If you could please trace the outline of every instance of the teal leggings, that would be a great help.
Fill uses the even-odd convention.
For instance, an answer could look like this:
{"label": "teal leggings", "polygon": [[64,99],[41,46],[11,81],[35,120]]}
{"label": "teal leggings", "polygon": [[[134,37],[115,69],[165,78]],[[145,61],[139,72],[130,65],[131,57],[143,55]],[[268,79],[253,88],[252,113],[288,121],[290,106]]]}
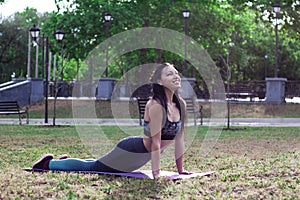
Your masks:
{"label": "teal leggings", "polygon": [[151,153],[148,152],[143,143],[143,137],[129,137],[122,140],[108,153],[102,157],[98,159],[86,159],[88,160],[73,158],[69,158],[61,160],[51,160],[49,164],[50,170],[55,171],[89,171],[112,172],[131,172],[138,169],[143,166],[150,161],[151,157]]}

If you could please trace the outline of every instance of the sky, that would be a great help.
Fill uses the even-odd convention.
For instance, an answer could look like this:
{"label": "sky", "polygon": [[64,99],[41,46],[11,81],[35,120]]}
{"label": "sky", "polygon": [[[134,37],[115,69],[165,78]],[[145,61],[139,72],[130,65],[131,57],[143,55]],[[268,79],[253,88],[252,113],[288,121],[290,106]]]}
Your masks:
{"label": "sky", "polygon": [[5,3],[4,3],[0,5],[1,9],[1,13],[3,18],[5,18],[15,13],[16,12],[20,12],[24,11],[25,8],[28,7],[36,8],[40,13],[49,12],[56,10],[55,1],[53,0],[5,0]]}

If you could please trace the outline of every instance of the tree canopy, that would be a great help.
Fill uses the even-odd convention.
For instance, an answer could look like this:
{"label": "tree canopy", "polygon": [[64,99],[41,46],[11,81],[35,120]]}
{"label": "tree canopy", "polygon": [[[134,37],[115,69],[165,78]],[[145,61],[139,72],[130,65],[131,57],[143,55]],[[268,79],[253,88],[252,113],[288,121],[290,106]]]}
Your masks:
{"label": "tree canopy", "polygon": [[[184,33],[184,19],[182,15],[182,10],[187,7],[191,13],[188,19],[188,36],[194,39],[206,49],[219,68],[221,73],[226,70],[222,58],[228,57],[233,80],[262,80],[266,77],[272,77],[274,69],[275,29],[275,15],[273,11],[273,2],[262,0],[247,2],[236,0],[214,0],[192,1],[166,0],[167,1],[153,0],[146,1],[140,0],[128,0],[124,1],[118,0],[72,0],[65,6],[60,2],[64,0],[55,0],[57,7],[56,12],[39,15],[36,10],[27,8],[23,13],[16,13],[11,20],[3,20],[1,27],[2,31],[0,57],[0,74],[8,76],[13,70],[20,76],[25,76],[26,60],[27,31],[34,23],[40,26],[45,34],[51,36],[51,51],[57,52],[58,48],[55,40],[52,36],[54,31],[59,28],[66,33],[63,43],[65,55],[66,74],[65,78],[69,79],[76,78],[76,73],[85,67],[82,63],[90,51],[106,39],[104,12],[110,12],[113,18],[109,27],[109,36],[115,35],[124,31],[144,27],[159,27],[171,29],[179,32]],[[278,52],[279,76],[294,80],[300,78],[300,71],[298,66],[300,62],[299,25],[299,12],[300,4],[298,0],[286,1],[277,1],[282,6],[278,22],[279,44]],[[152,62],[173,62],[182,73],[183,69],[183,58],[168,52],[157,49],[142,49],[127,54],[116,60],[109,67],[109,76],[119,78],[124,73],[135,66]],[[188,66],[188,76],[194,76],[193,66]],[[93,79],[100,78],[99,75],[94,75]],[[17,28],[19,32],[12,31]]]}

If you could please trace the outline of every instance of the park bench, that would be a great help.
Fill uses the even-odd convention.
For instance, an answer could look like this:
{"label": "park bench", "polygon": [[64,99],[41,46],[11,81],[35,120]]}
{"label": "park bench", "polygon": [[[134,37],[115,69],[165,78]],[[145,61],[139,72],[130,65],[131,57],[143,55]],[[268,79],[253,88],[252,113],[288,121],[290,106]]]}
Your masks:
{"label": "park bench", "polygon": [[204,124],[203,123],[203,109],[202,105],[200,105],[197,103],[195,98],[191,97],[192,98],[184,98],[185,102],[186,102],[186,106],[187,112],[188,114],[192,114],[194,119],[194,125],[196,126],[199,119],[200,121],[200,125]]}
{"label": "park bench", "polygon": [[142,125],[142,121],[144,118],[145,108],[147,103],[149,99],[150,98],[138,98],[137,100],[138,104],[139,116],[139,120],[141,127]]}
{"label": "park bench", "polygon": [[[200,122],[201,126],[203,123],[203,119],[202,106],[198,104],[198,106],[194,98],[184,98],[184,99],[186,102],[187,109],[187,113],[192,114],[194,119],[194,125],[197,125],[197,122],[200,118]],[[141,127],[142,125],[142,121],[144,117],[145,109],[147,103],[149,99],[150,98],[137,98],[139,114],[139,120]]]}
{"label": "park bench", "polygon": [[24,115],[26,116],[26,122],[28,125],[29,121],[29,117],[28,108],[22,109],[19,105],[17,101],[0,101],[0,115],[19,115],[19,124],[22,124],[22,122],[21,118],[25,116]]}

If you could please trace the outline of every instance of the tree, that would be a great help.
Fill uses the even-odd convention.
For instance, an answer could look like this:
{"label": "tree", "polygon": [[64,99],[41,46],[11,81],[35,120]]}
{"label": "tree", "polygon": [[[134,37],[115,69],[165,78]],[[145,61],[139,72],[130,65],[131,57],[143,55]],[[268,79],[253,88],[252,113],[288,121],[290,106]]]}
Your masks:
{"label": "tree", "polygon": [[[2,35],[0,38],[1,43],[0,46],[0,66],[1,82],[4,82],[10,80],[10,76],[14,71],[17,77],[21,77],[25,78],[27,74],[27,60],[28,46],[29,30],[34,24],[38,25],[42,22],[49,18],[51,14],[47,13],[42,15],[38,13],[36,9],[32,8],[27,8],[22,12],[18,12],[11,16],[3,20],[1,26],[2,31]],[[31,70],[32,72],[35,60],[31,58]],[[31,51],[31,57],[35,59],[35,52]],[[41,67],[41,63],[39,66]],[[38,71],[41,72],[41,70]]]}
{"label": "tree", "polygon": [[[2,29],[16,23],[21,29],[28,30],[35,23],[42,28],[43,33],[49,36],[51,49],[54,53],[58,51],[56,42],[52,36],[54,30],[59,28],[65,31],[64,45],[66,56],[71,62],[65,62],[65,70],[70,73],[63,76],[69,79],[76,78],[74,74],[79,72],[83,61],[91,50],[105,40],[105,30],[104,13],[109,11],[113,17],[109,31],[111,36],[127,30],[151,26],[167,28],[183,33],[184,21],[181,10],[186,7],[191,10],[189,22],[188,36],[194,39],[207,50],[221,71],[226,67],[218,55],[229,55],[233,81],[246,80],[264,80],[267,68],[267,76],[271,76],[274,60],[274,15],[271,1],[259,0],[252,2],[242,2],[238,0],[224,1],[213,0],[193,1],[186,1],[168,0],[164,1],[156,0],[142,1],[144,0],[128,1],[110,0],[106,1],[102,0],[73,0],[66,7],[62,8],[61,0],[56,0],[58,11],[53,13],[38,14],[36,10],[27,8],[24,12],[17,14],[0,25]],[[279,75],[291,79],[299,79],[300,75],[298,67],[300,61],[298,40],[299,34],[299,1],[292,0],[288,2],[280,1],[282,9],[279,30]],[[179,70],[183,70],[183,58],[168,52],[157,49],[144,49],[131,52],[114,61],[109,67],[110,76],[118,78],[133,67],[150,62],[159,62],[168,61],[174,63]],[[9,79],[10,74],[14,71],[20,76],[26,76],[26,59],[23,52],[22,57],[16,56],[12,52],[18,53],[27,51],[26,44],[28,35],[25,30],[20,41],[21,47],[16,47],[3,41],[6,36],[3,31],[0,51],[11,49],[1,55],[6,55],[6,59],[15,56],[14,63],[9,63],[10,67],[4,67],[4,61],[0,59],[0,73],[4,74]],[[194,76],[193,66],[188,67],[188,76]],[[100,75],[95,73],[88,75],[94,79],[98,79]],[[13,44],[17,39],[12,37]],[[197,79],[201,80],[201,77],[197,75]],[[265,60],[265,55],[269,56]]]}
{"label": "tree", "polygon": [[0,39],[0,70],[1,82],[4,82],[10,80],[10,76],[14,71],[17,77],[25,77],[26,73],[26,60],[27,62],[26,55],[27,45],[27,40],[28,36],[27,31],[23,29],[19,22],[12,23],[8,20],[3,20],[1,26],[2,33]]}

